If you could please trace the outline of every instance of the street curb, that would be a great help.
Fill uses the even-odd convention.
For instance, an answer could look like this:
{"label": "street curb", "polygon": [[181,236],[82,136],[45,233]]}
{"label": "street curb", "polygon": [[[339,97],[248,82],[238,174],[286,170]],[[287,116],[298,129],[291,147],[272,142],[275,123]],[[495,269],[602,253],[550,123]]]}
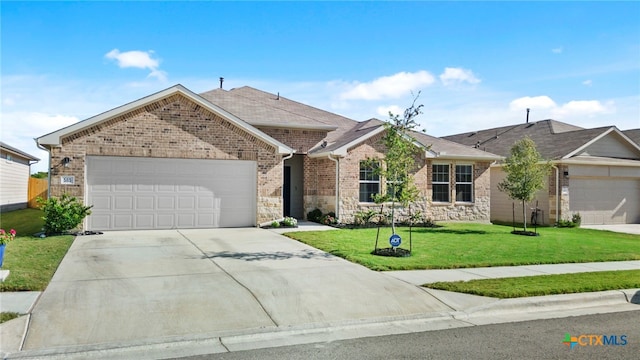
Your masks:
{"label": "street curb", "polygon": [[[411,333],[474,326],[491,323],[504,323],[506,318],[515,321],[523,321],[519,316],[526,315],[532,320],[538,316],[559,318],[569,316],[577,311],[586,310],[591,313],[634,310],[640,310],[640,305],[635,309],[621,306],[640,303],[640,289],[628,289],[589,293],[567,294],[502,300],[461,311],[455,311],[425,314],[414,316],[387,318],[324,324],[312,324],[279,328],[274,331],[270,329],[249,329],[245,331],[172,337],[124,343],[72,346],[38,350],[30,350],[6,354],[5,359],[119,359],[125,358],[148,359],[163,359],[239,351],[370,337]],[[482,319],[492,319],[488,322],[473,322]]]}
{"label": "street curb", "polygon": [[[474,307],[460,311],[453,317],[458,319],[469,318],[478,316],[501,315],[505,315],[516,313],[538,312],[572,310],[577,308],[581,308],[616,305],[629,304],[632,297],[640,297],[640,289],[628,289],[624,290],[614,290],[599,292],[568,294],[551,295],[509,299],[501,299],[495,302]],[[633,293],[637,295],[628,296]]]}

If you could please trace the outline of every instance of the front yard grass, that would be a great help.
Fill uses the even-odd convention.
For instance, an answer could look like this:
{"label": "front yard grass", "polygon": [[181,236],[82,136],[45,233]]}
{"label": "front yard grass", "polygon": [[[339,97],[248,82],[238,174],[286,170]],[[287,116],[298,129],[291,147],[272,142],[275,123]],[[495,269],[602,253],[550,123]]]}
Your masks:
{"label": "front yard grass", "polygon": [[6,230],[13,228],[18,232],[15,240],[6,245],[4,259],[3,270],[10,270],[10,275],[4,282],[0,283],[0,291],[43,291],[51,280],[57,268],[73,242],[74,237],[69,235],[40,238],[32,237],[35,233],[40,232],[43,224],[42,211],[35,209],[24,209],[0,214],[0,227]]}
{"label": "front yard grass", "polygon": [[640,288],[640,270],[626,270],[624,271],[611,271],[537,276],[463,281],[449,282],[440,282],[422,285],[429,288],[465,293],[483,296],[502,298],[510,298],[587,292],[591,292],[611,290]]}
{"label": "front yard grass", "polygon": [[[512,227],[498,225],[471,223],[443,223],[441,228],[414,228],[412,256],[405,258],[398,258],[375,256],[370,253],[374,248],[377,229],[344,229],[332,231],[299,232],[287,233],[287,236],[322,250],[377,271],[507,266],[539,264],[571,263],[632,260],[640,260],[640,235],[626,234],[579,228],[538,228],[539,236],[535,237],[521,236],[511,234]],[[391,234],[390,228],[380,228],[379,247],[389,247],[388,239]],[[398,232],[402,238],[402,248],[409,248],[409,235],[408,228],[399,228]]]}

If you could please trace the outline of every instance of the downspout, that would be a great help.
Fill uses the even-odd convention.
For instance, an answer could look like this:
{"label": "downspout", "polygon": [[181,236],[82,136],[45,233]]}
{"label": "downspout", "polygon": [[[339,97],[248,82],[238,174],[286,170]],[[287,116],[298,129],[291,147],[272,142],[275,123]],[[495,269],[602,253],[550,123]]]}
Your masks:
{"label": "downspout", "polygon": [[[37,147],[42,150],[47,151],[48,155],[48,168],[47,175],[48,185],[47,194],[47,198],[51,198],[51,175],[52,171],[51,156],[51,150],[41,145],[37,140],[38,139],[34,139],[36,142]],[[47,200],[49,199],[44,199]]]}
{"label": "downspout", "polygon": [[335,170],[336,176],[335,185],[336,189],[335,193],[336,197],[335,204],[335,211],[337,219],[341,218],[340,217],[340,209],[339,202],[340,197],[339,178],[339,158],[333,158],[331,153],[329,153],[328,158],[336,163],[336,172]]}
{"label": "downspout", "polygon": [[559,182],[559,169],[556,165],[552,165],[552,166],[555,170],[555,178],[556,198],[555,208],[556,220],[556,224],[558,224],[560,219],[559,216],[559,203],[560,199]]}

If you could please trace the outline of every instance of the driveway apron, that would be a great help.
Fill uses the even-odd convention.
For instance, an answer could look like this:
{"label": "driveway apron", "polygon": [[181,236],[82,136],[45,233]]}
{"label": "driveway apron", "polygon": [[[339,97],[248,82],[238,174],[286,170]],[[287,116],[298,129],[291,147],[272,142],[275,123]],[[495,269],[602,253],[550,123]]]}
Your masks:
{"label": "driveway apron", "polygon": [[270,331],[289,326],[325,326],[339,323],[415,316],[452,310],[418,287],[367,269],[269,231],[249,227],[245,229],[181,230],[114,232],[77,238],[33,310],[24,349],[31,350],[68,346],[137,342],[197,335],[201,336]]}

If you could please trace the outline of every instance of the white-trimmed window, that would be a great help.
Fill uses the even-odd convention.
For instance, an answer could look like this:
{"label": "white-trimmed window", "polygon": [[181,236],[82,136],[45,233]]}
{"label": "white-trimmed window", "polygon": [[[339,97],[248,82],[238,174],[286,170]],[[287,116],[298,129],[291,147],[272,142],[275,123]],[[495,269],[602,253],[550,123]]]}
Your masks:
{"label": "white-trimmed window", "polygon": [[473,202],[473,165],[456,165],[456,174],[455,172],[456,180],[456,202]]}
{"label": "white-trimmed window", "polygon": [[449,185],[450,187],[449,176],[449,164],[432,164],[432,202],[450,202],[449,196],[450,192]]}
{"label": "white-trimmed window", "polygon": [[380,193],[380,177],[377,171],[379,164],[374,162],[366,161],[361,161],[360,164],[359,187],[359,202],[374,202],[372,196]]}

